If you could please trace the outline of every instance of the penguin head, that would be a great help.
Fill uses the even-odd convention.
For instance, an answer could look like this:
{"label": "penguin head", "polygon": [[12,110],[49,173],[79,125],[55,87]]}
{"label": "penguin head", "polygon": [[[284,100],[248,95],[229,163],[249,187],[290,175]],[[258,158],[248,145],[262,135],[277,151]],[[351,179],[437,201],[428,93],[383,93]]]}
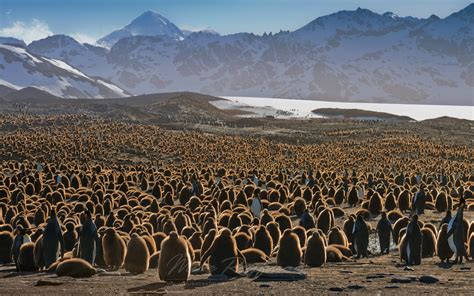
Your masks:
{"label": "penguin head", "polygon": [[88,220],[93,218],[92,217],[92,216],[90,211],[88,210],[86,211],[85,212],[85,216]]}
{"label": "penguin head", "polygon": [[66,226],[65,224],[67,230],[70,232],[72,232],[74,230],[75,226],[72,222],[68,222],[67,224],[66,222]]}
{"label": "penguin head", "polygon": [[252,221],[252,225],[256,225],[254,226],[260,225],[260,222],[258,218],[256,217],[254,217]]}
{"label": "penguin head", "polygon": [[26,232],[22,225],[20,224],[18,224],[16,228],[15,234],[16,233],[20,235],[24,235]]}
{"label": "penguin head", "polygon": [[106,230],[106,234],[111,235],[117,234],[116,233],[116,232],[115,228],[111,227],[110,227]]}
{"label": "penguin head", "polygon": [[285,229],[284,233],[283,231],[283,236],[289,236],[292,232],[292,230],[290,229]]}
{"label": "penguin head", "polygon": [[171,231],[169,235],[170,238],[174,240],[178,239],[178,233],[175,231]]}
{"label": "penguin head", "polygon": [[321,239],[321,234],[319,232],[315,231],[314,231],[311,236],[313,236],[318,239]]}
{"label": "penguin head", "polygon": [[223,236],[230,236],[232,235],[231,231],[227,228],[223,228],[225,229],[222,229],[220,235]]}

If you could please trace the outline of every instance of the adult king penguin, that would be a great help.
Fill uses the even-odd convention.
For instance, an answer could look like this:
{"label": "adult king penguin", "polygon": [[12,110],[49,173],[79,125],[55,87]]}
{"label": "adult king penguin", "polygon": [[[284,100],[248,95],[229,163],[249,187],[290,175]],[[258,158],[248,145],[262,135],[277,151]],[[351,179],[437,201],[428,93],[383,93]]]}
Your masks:
{"label": "adult king penguin", "polygon": [[467,255],[464,236],[465,236],[465,232],[463,220],[463,216],[464,212],[465,202],[464,198],[461,198],[459,202],[458,208],[456,214],[451,220],[448,225],[448,242],[450,249],[454,252],[455,256],[455,263],[462,263],[463,257],[467,260]]}

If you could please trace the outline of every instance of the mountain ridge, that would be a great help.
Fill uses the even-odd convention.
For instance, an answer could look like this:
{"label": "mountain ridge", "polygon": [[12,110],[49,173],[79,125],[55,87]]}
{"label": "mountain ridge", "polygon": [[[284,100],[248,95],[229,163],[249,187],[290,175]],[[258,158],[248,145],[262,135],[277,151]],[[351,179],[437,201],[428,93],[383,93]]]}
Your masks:
{"label": "mountain ridge", "polygon": [[96,78],[90,77],[73,67],[62,61],[33,54],[26,49],[22,47],[0,44],[0,85],[15,90],[28,89],[30,87],[34,87],[58,97],[71,98],[83,97],[88,98],[123,97],[128,95],[128,93],[102,78]]}
{"label": "mountain ridge", "polygon": [[[135,95],[160,92],[193,91],[215,95],[281,97],[300,99],[312,99],[369,102],[472,105],[474,81],[474,3],[442,19],[435,16],[423,19],[398,16],[390,12],[380,14],[361,8],[351,11],[341,11],[317,18],[295,31],[284,31],[274,34],[257,35],[250,33],[220,35],[210,32],[186,33],[184,38],[167,35],[145,36],[139,35],[120,38],[110,49],[72,42],[60,48],[53,44],[54,36],[34,42],[27,47],[33,53],[50,58],[62,60],[91,76],[103,77]],[[160,14],[155,21],[166,23]],[[140,16],[155,16],[150,12],[146,12]]]}

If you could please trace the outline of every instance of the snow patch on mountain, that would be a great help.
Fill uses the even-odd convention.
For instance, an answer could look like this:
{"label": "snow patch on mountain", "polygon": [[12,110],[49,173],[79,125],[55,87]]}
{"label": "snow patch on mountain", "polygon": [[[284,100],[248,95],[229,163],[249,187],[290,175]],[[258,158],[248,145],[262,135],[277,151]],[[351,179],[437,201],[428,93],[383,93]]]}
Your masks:
{"label": "snow patch on mountain", "polygon": [[16,90],[26,87],[35,87],[59,97],[70,98],[93,98],[116,97],[123,97],[128,94],[118,87],[109,83],[88,76],[71,66],[62,61],[35,55],[29,52],[24,48],[7,45],[0,45],[0,84]]}

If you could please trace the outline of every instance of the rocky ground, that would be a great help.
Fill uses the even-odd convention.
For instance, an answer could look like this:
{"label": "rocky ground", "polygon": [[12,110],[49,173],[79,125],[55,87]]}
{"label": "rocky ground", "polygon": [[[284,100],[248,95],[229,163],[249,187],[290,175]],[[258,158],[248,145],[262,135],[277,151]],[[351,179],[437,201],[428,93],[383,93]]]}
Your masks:
{"label": "rocky ground", "polygon": [[[228,295],[262,294],[287,295],[291,293],[305,294],[326,294],[330,293],[382,295],[393,294],[433,294],[471,295],[474,284],[474,260],[458,264],[440,263],[439,257],[424,258],[421,265],[408,267],[400,261],[397,247],[393,245],[389,255],[378,255],[376,235],[372,233],[370,247],[372,254],[369,258],[357,259],[352,258],[348,261],[340,263],[327,263],[325,267],[319,268],[300,267],[300,268],[284,270],[277,266],[274,257],[269,264],[253,264],[248,266],[245,277],[233,279],[213,277],[206,273],[201,273],[195,268],[189,282],[172,284],[160,281],[157,269],[148,270],[145,274],[133,275],[123,270],[116,272],[104,272],[90,278],[80,279],[65,277],[58,277],[54,274],[42,273],[16,273],[13,265],[0,267],[0,295],[22,295],[26,292],[30,295],[77,295],[158,294]],[[272,273],[283,273],[296,274],[294,279],[289,276],[279,281],[274,281],[267,278],[252,278],[253,271]],[[438,223],[442,214],[428,210],[422,218],[426,222]],[[474,212],[466,212],[465,218],[474,220]],[[338,218],[336,223],[341,226],[344,218]],[[369,222],[375,227],[378,217]],[[349,214],[353,209],[345,208]],[[299,280],[299,276],[305,277]]]}
{"label": "rocky ground", "polygon": [[[305,280],[287,281],[273,281],[253,279],[248,277],[226,280],[218,278],[214,279],[207,274],[197,275],[192,275],[189,281],[185,283],[170,284],[160,281],[156,270],[150,270],[140,275],[131,275],[122,270],[116,273],[107,273],[84,279],[76,279],[43,273],[20,274],[13,271],[14,266],[5,266],[0,269],[0,295],[22,295],[26,293],[33,295],[51,295],[56,294],[67,295],[136,294],[180,294],[211,295],[218,294],[222,295],[239,294],[269,294],[286,295],[290,293],[307,294],[340,292],[344,293],[371,294],[421,294],[425,293],[448,294],[471,294],[474,281],[472,276],[474,265],[472,261],[460,265],[440,264],[438,258],[423,259],[421,266],[407,267],[400,263],[397,251],[385,256],[371,256],[367,259],[353,260],[342,263],[328,263],[324,268],[299,268],[295,271],[305,274]],[[266,265],[257,264],[249,266],[249,270],[254,270],[272,272],[281,272],[274,262]],[[431,284],[431,280],[437,281]]]}

